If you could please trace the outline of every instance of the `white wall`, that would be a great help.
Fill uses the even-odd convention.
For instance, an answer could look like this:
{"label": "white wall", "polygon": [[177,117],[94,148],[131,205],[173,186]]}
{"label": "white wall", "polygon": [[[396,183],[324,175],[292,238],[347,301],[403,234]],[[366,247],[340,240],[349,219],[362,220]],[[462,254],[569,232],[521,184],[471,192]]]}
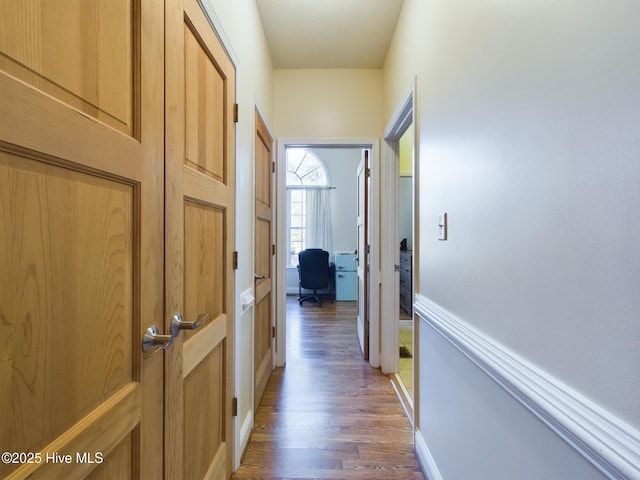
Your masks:
{"label": "white wall", "polygon": [[355,251],[357,247],[357,167],[362,155],[360,148],[312,148],[311,151],[324,162],[328,170],[331,184],[335,188],[332,192],[332,222],[334,251]]}
{"label": "white wall", "polygon": [[[636,0],[537,2],[406,0],[385,66],[385,120],[389,119],[414,75],[417,79],[416,133],[419,165],[420,295],[483,334],[488,341],[505,347],[549,375],[556,382],[591,401],[632,433],[630,441],[637,445],[640,422],[640,339],[639,332],[640,292],[640,107],[640,4]],[[421,323],[416,424],[444,478],[510,478],[524,457],[527,468],[520,468],[517,478],[594,478],[600,475],[570,447],[550,452],[546,445],[558,443],[556,434],[548,428],[538,428],[527,410],[509,402],[509,396],[457,351],[444,344],[427,323]],[[437,218],[442,211],[449,214],[449,241],[437,241]],[[450,448],[459,440],[467,448]]]}
{"label": "white wall", "polygon": [[[273,72],[270,56],[254,0],[202,0],[205,9],[219,20],[226,43],[236,64],[236,98],[239,105],[239,121],[236,126],[236,249],[238,253],[238,269],[236,273],[236,307],[235,338],[236,358],[235,393],[238,398],[238,422],[236,426],[236,440],[235,461],[237,465],[253,425],[253,359],[245,353],[253,351],[253,310],[251,302],[253,298],[254,248],[253,222],[254,210],[254,115],[256,103],[268,127],[273,124]],[[249,300],[248,304],[240,300],[241,296]]]}

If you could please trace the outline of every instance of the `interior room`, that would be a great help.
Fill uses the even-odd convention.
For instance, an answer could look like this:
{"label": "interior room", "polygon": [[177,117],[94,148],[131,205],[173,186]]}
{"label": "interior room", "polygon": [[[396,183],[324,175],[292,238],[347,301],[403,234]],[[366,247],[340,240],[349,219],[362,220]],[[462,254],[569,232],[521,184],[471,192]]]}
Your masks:
{"label": "interior room", "polygon": [[399,141],[398,196],[398,232],[400,240],[400,258],[399,293],[400,299],[399,320],[399,353],[398,376],[406,392],[407,399],[413,400],[413,354],[414,350],[413,281],[414,208],[413,207],[414,197],[413,176],[414,140],[413,123],[406,130]]}
{"label": "interior room", "polygon": [[[305,146],[307,147],[292,147],[286,150],[303,150],[314,156],[326,173],[320,187],[328,187],[328,210],[322,214],[319,210],[307,213],[308,205],[304,203],[304,216],[320,215],[328,222],[327,233],[322,235],[322,240],[311,240],[306,237],[297,245],[292,245],[291,237],[300,233],[291,233],[291,194],[297,190],[313,189],[317,186],[300,185],[301,181],[288,171],[287,184],[287,206],[286,215],[289,221],[287,228],[287,239],[290,255],[286,270],[286,290],[288,295],[299,295],[299,277],[297,269],[297,253],[303,248],[322,248],[330,253],[330,262],[335,263],[335,254],[353,254],[357,249],[357,181],[356,170],[362,155],[362,148],[353,147]],[[312,218],[301,218],[292,220],[297,223],[294,230],[313,222]],[[352,293],[345,298],[355,301]],[[298,163],[297,156],[293,163],[292,170]]]}

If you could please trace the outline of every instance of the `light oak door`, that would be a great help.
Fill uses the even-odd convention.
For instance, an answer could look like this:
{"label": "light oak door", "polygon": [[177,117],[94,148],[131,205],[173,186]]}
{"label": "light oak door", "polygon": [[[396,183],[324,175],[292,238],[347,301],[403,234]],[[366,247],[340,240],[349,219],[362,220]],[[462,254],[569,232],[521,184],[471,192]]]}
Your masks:
{"label": "light oak door", "polygon": [[232,420],[234,287],[233,271],[235,179],[235,132],[234,115],[235,93],[235,69],[197,0],[166,0],[166,47],[166,290],[167,330],[171,329],[172,316],[182,314],[186,329],[179,332],[174,326],[175,344],[166,350],[165,423],[165,477],[172,479],[227,479],[232,471],[233,424]]}
{"label": "light oak door", "polygon": [[368,284],[369,264],[368,247],[369,249],[368,230],[369,177],[369,150],[363,150],[363,156],[357,168],[357,231],[358,241],[357,260],[358,264],[357,269],[358,283],[357,332],[360,345],[364,359],[369,359],[369,317],[368,313],[369,303],[369,288]]}
{"label": "light oak door", "polygon": [[273,319],[273,257],[274,253],[272,229],[273,221],[273,170],[272,149],[273,141],[264,122],[257,111],[255,117],[256,130],[255,135],[255,260],[254,361],[254,411],[258,406],[273,368],[273,356],[274,352],[273,341],[275,334]]}
{"label": "light oak door", "polygon": [[0,452],[15,452],[0,463],[0,478],[23,478],[162,478],[163,357],[159,355],[144,360],[140,341],[150,323],[163,323],[163,10],[152,0],[102,0],[90,1],[0,0]]}

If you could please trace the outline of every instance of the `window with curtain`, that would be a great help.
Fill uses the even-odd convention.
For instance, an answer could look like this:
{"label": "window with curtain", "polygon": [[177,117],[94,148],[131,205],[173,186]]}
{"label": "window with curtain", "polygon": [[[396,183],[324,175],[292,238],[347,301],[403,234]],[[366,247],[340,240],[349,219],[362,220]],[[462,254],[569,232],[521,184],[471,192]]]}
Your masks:
{"label": "window with curtain", "polygon": [[287,172],[286,182],[287,188],[287,216],[288,220],[287,237],[289,257],[288,262],[288,267],[295,267],[298,263],[298,253],[307,248],[320,248],[332,252],[331,209],[328,175],[325,166],[321,160],[306,148],[286,148]]}

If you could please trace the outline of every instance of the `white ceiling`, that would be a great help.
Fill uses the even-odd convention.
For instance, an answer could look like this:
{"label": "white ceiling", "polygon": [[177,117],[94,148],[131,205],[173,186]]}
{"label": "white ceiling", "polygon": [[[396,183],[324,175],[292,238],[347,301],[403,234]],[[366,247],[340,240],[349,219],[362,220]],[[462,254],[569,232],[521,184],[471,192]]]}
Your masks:
{"label": "white ceiling", "polygon": [[257,5],[275,68],[381,68],[397,23],[403,0],[256,0]]}

